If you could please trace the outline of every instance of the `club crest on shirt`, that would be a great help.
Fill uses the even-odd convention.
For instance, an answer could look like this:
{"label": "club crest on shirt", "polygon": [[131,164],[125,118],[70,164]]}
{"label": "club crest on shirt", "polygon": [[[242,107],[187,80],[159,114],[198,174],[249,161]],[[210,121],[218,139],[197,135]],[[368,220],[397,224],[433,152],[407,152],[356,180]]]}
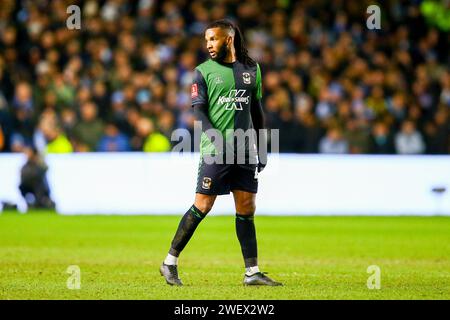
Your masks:
{"label": "club crest on shirt", "polygon": [[250,73],[246,72],[245,72],[241,75],[243,76],[243,80],[244,84],[251,84],[251,80]]}
{"label": "club crest on shirt", "polygon": [[207,177],[203,177],[202,188],[208,190],[210,189],[212,181],[211,178]]}
{"label": "club crest on shirt", "polygon": [[215,84],[222,84],[223,82],[222,78],[219,76],[217,76],[214,81]]}
{"label": "club crest on shirt", "polygon": [[196,98],[198,95],[198,87],[197,83],[193,83],[195,84],[192,84],[191,89],[191,98]]}

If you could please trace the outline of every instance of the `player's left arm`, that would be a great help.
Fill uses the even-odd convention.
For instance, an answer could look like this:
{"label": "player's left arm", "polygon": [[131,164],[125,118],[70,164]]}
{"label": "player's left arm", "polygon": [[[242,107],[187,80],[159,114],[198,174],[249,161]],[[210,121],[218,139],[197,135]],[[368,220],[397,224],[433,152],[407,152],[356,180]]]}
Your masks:
{"label": "player's left arm", "polygon": [[257,65],[256,84],[252,94],[251,104],[250,108],[253,125],[256,131],[256,135],[258,155],[259,160],[258,167],[258,171],[261,172],[267,164],[267,137],[265,127],[265,120],[264,113],[262,105],[262,88],[261,73],[259,65]]}

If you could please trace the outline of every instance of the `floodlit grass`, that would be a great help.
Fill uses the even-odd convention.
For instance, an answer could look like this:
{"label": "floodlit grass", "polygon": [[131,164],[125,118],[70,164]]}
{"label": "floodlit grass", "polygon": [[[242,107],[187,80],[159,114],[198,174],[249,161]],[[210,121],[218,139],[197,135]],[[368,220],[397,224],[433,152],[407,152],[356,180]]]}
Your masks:
{"label": "floodlit grass", "polygon": [[[201,224],[180,258],[180,276],[186,286],[180,288],[167,286],[157,271],[166,254],[181,216],[62,216],[46,212],[36,212],[28,214],[6,213],[0,214],[0,299],[389,299],[450,299],[450,217],[256,217],[260,267],[275,279],[284,283],[283,287],[242,287],[243,263],[239,246],[235,233],[233,216],[208,216]],[[71,264],[81,268],[81,290],[69,290],[66,285],[69,275],[66,271]],[[370,275],[366,271],[371,264],[381,268],[381,289],[368,290],[366,282]]]}

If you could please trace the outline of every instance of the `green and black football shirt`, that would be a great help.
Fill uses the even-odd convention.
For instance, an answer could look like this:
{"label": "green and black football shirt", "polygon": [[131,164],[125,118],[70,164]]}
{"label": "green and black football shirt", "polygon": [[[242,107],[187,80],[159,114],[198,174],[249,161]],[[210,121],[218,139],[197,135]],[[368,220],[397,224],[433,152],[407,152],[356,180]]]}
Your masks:
{"label": "green and black football shirt", "polygon": [[[251,104],[262,98],[262,88],[261,73],[259,65],[249,66],[245,65],[238,61],[231,63],[220,63],[210,59],[196,67],[191,90],[192,105],[201,104],[208,106],[208,116],[213,127],[221,132],[224,139],[224,143],[229,140],[235,130],[240,129],[246,131],[253,128],[251,113]],[[203,132],[201,137],[200,148],[201,155],[210,154],[216,154],[214,145],[210,140],[207,135]],[[239,146],[235,150],[245,147],[246,155],[256,156],[256,144],[249,144],[249,139],[244,139],[245,146]]]}

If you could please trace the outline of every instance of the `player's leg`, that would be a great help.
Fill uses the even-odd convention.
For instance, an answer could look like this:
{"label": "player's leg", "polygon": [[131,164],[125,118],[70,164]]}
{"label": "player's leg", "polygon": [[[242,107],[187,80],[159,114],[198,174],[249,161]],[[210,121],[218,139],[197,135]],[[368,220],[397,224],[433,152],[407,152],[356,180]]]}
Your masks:
{"label": "player's leg", "polygon": [[243,255],[246,272],[248,275],[259,272],[257,258],[257,243],[255,226],[254,221],[254,215],[256,207],[255,202],[256,195],[257,194],[239,190],[233,190],[233,195],[235,203],[236,215],[235,225],[236,229],[236,233],[241,246],[241,250]]}
{"label": "player's leg", "polygon": [[211,195],[196,193],[194,203],[184,215],[179,223],[178,228],[172,241],[170,251],[169,249],[169,254],[177,258],[181,252],[189,241],[198,225],[211,209],[213,205],[217,195]]}
{"label": "player's leg", "polygon": [[171,243],[171,247],[160,269],[160,273],[166,278],[166,282],[171,285],[182,285],[181,281],[178,277],[178,272],[177,268],[178,262],[178,257],[189,241],[194,233],[197,227],[211,209],[217,196],[215,195],[211,195],[196,193],[194,204],[189,208],[180,221],[178,227]]}
{"label": "player's leg", "polygon": [[254,216],[256,208],[256,195],[258,187],[257,170],[256,165],[235,165],[230,176],[230,182],[235,204],[236,214],[235,226],[238,239],[240,243],[247,274],[252,274],[258,272],[257,249],[256,231],[254,221]]}
{"label": "player's leg", "polygon": [[229,166],[222,164],[207,164],[202,158],[200,161],[197,180],[197,186],[194,204],[189,209],[182,218],[172,242],[170,250],[166,260],[167,264],[176,264],[177,258],[193,234],[198,225],[211,209],[217,196],[217,195],[229,193],[230,188],[228,182],[227,175],[230,170]]}
{"label": "player's leg", "polygon": [[236,215],[235,224],[237,237],[240,243],[245,265],[246,271],[244,278],[244,285],[262,285],[277,286],[282,284],[271,279],[259,270],[258,262],[257,245],[256,230],[254,221],[254,217],[256,209],[256,195],[258,187],[258,181],[256,165],[236,165],[230,178],[230,183],[234,198],[235,203]]}
{"label": "player's leg", "polygon": [[181,281],[178,277],[178,272],[177,268],[179,255],[193,235],[197,227],[211,209],[217,196],[221,194],[229,194],[230,188],[227,177],[230,167],[224,164],[207,164],[201,158],[198,172],[196,194],[194,203],[184,215],[181,220],[171,244],[171,247],[163,263],[160,268],[160,272],[165,278],[167,283],[173,285],[182,285]]}
{"label": "player's leg", "polygon": [[256,207],[255,203],[256,193],[248,192],[240,190],[233,190],[233,194],[235,202],[236,214],[236,233],[240,243],[246,270],[244,277],[244,285],[259,285],[278,286],[282,284],[271,279],[259,270],[257,258],[257,246],[256,231],[254,221],[254,216]]}

